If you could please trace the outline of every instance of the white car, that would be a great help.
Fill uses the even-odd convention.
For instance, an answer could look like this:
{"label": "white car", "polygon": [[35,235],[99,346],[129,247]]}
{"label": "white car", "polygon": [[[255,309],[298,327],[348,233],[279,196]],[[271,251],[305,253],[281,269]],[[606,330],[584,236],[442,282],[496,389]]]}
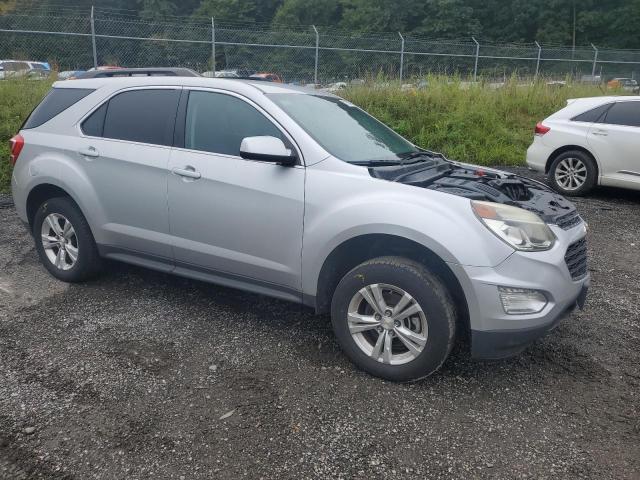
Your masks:
{"label": "white car", "polygon": [[555,190],[565,195],[579,196],[585,194],[596,185],[612,186],[640,190],[640,96],[608,96],[568,100],[567,106],[536,125],[534,140],[527,152],[527,164],[532,170],[546,173],[550,184]]}

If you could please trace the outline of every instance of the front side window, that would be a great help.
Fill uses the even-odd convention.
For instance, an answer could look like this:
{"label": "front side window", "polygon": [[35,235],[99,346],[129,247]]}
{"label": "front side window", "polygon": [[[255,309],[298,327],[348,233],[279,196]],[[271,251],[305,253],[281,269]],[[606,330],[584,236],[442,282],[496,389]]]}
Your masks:
{"label": "front side window", "polygon": [[255,108],[239,98],[225,94],[201,91],[190,91],[186,114],[184,147],[190,149],[228,155],[239,156],[241,142],[245,137],[260,136],[274,136],[286,142],[285,138],[277,127]]}
{"label": "front side window", "polygon": [[605,123],[610,124],[636,127],[640,127],[640,101],[628,101],[626,102],[618,102],[613,105],[606,114]]}
{"label": "front side window", "polygon": [[342,160],[349,162],[364,162],[374,160],[398,161],[407,155],[418,151],[416,147],[385,125],[354,105],[342,99],[318,95],[287,93],[269,94],[270,98],[294,120],[329,153]]}

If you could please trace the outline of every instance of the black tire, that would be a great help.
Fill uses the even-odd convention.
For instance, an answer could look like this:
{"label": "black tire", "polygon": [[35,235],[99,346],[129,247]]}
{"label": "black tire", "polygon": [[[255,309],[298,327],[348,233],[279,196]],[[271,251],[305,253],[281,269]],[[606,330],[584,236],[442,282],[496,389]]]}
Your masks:
{"label": "black tire", "polygon": [[[561,153],[553,160],[548,173],[548,183],[554,190],[566,196],[582,196],[589,192],[596,185],[597,179],[597,166],[592,156],[583,151],[577,150],[572,150]],[[569,189],[562,186],[558,181],[556,177],[557,170],[562,162],[570,159],[575,159],[575,161],[582,163],[586,169],[586,178],[581,186],[575,189]]]}
{"label": "black tire", "polygon": [[[84,281],[96,276],[101,270],[102,262],[90,228],[83,214],[70,197],[55,197],[44,202],[37,210],[33,221],[32,232],[39,257],[46,269],[55,277],[60,280],[71,283]],[[75,240],[77,244],[77,259],[71,268],[64,270],[59,268],[48,258],[43,245],[41,233],[42,226],[48,215],[53,213],[61,215],[68,219],[75,231]]]}
{"label": "black tire", "polygon": [[[448,356],[453,346],[456,332],[456,317],[455,306],[447,289],[437,277],[429,272],[423,265],[403,257],[380,257],[363,263],[346,274],[339,283],[333,295],[331,310],[333,328],[338,341],[344,352],[356,366],[372,375],[393,381],[404,382],[417,380],[426,377],[438,370]],[[407,292],[419,303],[425,315],[428,328],[427,341],[422,351],[412,360],[407,363],[396,365],[382,363],[368,355],[359,347],[350,332],[347,317],[349,304],[359,290],[368,285],[379,283],[393,285]]]}

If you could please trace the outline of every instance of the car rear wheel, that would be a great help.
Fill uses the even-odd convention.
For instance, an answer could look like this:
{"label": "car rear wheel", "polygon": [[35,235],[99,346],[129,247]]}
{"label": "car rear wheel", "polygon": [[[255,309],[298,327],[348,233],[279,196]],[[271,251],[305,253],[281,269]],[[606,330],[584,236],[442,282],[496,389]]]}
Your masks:
{"label": "car rear wheel", "polygon": [[549,182],[553,189],[564,195],[571,196],[577,196],[584,195],[594,187],[596,183],[597,171],[595,163],[592,157],[586,153],[581,151],[576,150],[562,153],[552,162],[548,176]]}
{"label": "car rear wheel", "polygon": [[37,250],[41,260],[45,267],[54,277],[67,282],[79,282],[95,276],[100,270],[101,262],[95,242],[89,226],[81,211],[71,199],[66,197],[58,197],[47,200],[38,208],[33,221],[33,234]]}
{"label": "car rear wheel", "polygon": [[360,368],[376,376],[394,381],[413,381],[430,375],[442,365],[452,348],[455,335],[455,307],[445,286],[421,264],[401,257],[382,257],[365,262],[347,273],[337,286],[332,302],[332,323],[337,339],[347,356]]}

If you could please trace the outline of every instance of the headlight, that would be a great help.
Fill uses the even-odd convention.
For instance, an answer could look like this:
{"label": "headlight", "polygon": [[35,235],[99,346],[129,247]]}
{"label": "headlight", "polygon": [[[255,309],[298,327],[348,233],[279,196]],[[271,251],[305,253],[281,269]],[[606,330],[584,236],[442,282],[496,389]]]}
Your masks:
{"label": "headlight", "polygon": [[549,250],[554,244],[556,238],[551,230],[538,215],[526,210],[516,207],[491,202],[477,201],[471,201],[472,208],[480,220],[499,238],[517,250],[528,251],[536,251]]}

